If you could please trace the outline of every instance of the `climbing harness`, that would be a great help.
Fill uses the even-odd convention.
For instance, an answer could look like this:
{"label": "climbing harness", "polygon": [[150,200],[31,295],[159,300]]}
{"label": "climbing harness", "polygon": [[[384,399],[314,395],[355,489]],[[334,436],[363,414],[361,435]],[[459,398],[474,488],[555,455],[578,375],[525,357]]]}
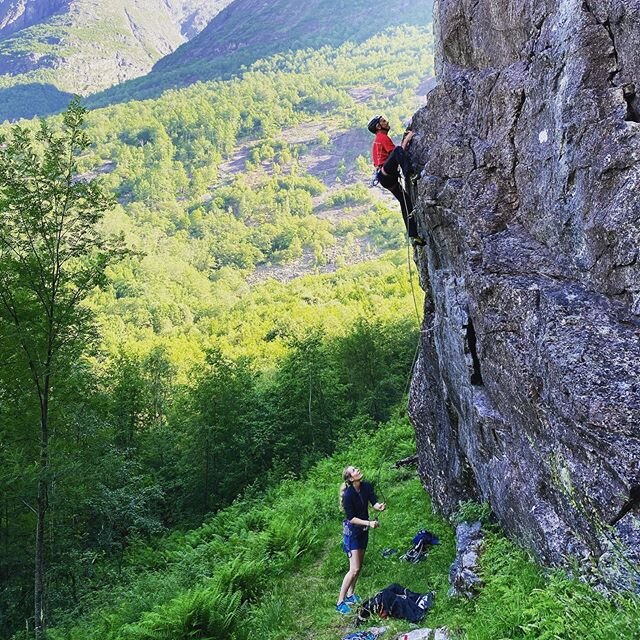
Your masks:
{"label": "climbing harness", "polygon": [[414,564],[426,558],[430,547],[431,546],[439,544],[439,538],[434,534],[422,528],[414,537],[412,541],[413,546],[404,553],[400,558],[400,559]]}
{"label": "climbing harness", "polygon": [[379,185],[379,170],[376,168],[374,168],[374,171],[370,179],[367,184],[369,188],[374,188]]}

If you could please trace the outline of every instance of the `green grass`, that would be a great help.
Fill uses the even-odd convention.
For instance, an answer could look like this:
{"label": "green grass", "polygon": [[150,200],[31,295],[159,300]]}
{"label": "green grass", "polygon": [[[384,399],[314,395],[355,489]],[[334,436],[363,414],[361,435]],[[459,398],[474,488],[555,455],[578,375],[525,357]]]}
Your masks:
{"label": "green grass", "polygon": [[[352,618],[339,616],[334,610],[337,593],[348,564],[341,547],[341,530],[337,494],[342,467],[357,463],[378,488],[379,497],[387,502],[388,510],[380,515],[381,527],[372,533],[357,591],[365,599],[394,581],[419,592],[436,591],[436,604],[421,626],[446,626],[467,640],[626,640],[639,639],[640,599],[631,597],[610,601],[559,571],[545,572],[495,530],[487,532],[482,572],[485,586],[477,600],[469,602],[448,597],[448,571],[455,552],[454,528],[432,513],[430,502],[412,469],[393,470],[392,463],[414,451],[413,432],[406,419],[399,418],[345,446],[342,452],[320,462],[304,480],[289,479],[262,497],[248,495],[198,529],[188,533],[172,535],[153,548],[140,547],[130,550],[125,571],[112,586],[92,596],[90,613],[69,612],[51,635],[52,640],[124,639],[129,640],[212,638],[279,640],[298,639],[333,640],[353,630]],[[399,560],[399,555],[410,546],[412,536],[422,527],[439,535],[442,544],[433,547],[427,559],[415,566]],[[416,626],[392,619],[387,637]],[[380,553],[386,547],[398,548],[400,553],[385,560]]]}

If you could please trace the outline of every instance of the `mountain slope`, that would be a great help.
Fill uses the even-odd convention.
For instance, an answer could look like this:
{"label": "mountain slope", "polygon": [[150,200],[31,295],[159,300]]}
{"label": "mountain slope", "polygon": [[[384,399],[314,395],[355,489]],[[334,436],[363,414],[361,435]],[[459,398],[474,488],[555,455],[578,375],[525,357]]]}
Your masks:
{"label": "mountain slope", "polygon": [[0,4],[0,94],[1,100],[0,119],[24,117],[55,111],[66,103],[70,94],[87,95],[148,72],[156,61],[199,32],[215,14],[228,4],[231,0],[138,0],[134,3],[121,0],[14,0]]}
{"label": "mountain slope", "polygon": [[71,0],[5,0],[0,3],[0,36],[4,37],[15,32],[48,19],[57,12],[67,10]]}
{"label": "mountain slope", "polygon": [[165,89],[183,86],[199,81],[223,77],[236,73],[243,66],[276,53],[326,45],[338,46],[347,41],[361,42],[390,26],[411,25],[426,25],[431,21],[433,4],[431,0],[417,4],[409,0],[389,0],[382,9],[365,0],[270,0],[234,0],[210,22],[200,34],[157,63],[149,75],[110,90],[89,100],[94,107],[133,98],[139,99],[158,96]]}
{"label": "mountain slope", "polygon": [[[477,639],[514,638],[536,640],[543,638],[612,638],[630,640],[636,638],[639,597],[629,597],[613,606],[603,595],[565,574],[547,574],[493,528],[487,530],[482,558],[483,586],[473,601],[449,596],[447,575],[456,550],[452,525],[434,514],[431,503],[411,469],[393,469],[392,462],[414,452],[411,426],[404,420],[395,419],[377,427],[374,433],[354,436],[342,451],[317,463],[303,479],[289,479],[257,498],[247,495],[194,530],[163,539],[123,557],[125,568],[117,582],[94,591],[86,610],[61,616],[60,627],[51,631],[53,640],[145,640],[158,637],[182,638],[201,637],[284,640],[334,640],[357,630],[355,615],[344,617],[335,614],[334,603],[348,562],[341,547],[340,524],[336,479],[344,465],[356,463],[363,468],[388,507],[379,517],[380,527],[369,533],[369,548],[357,588],[365,600],[394,581],[420,593],[435,591],[435,604],[419,626],[456,631],[445,636]],[[423,526],[437,535],[441,542],[430,549],[427,560],[415,564],[399,560],[398,555],[411,546],[411,536]],[[401,637],[415,627],[403,619],[373,616],[366,626],[383,625],[389,629],[383,638]],[[477,504],[462,504],[459,517],[482,513]],[[392,549],[390,557],[381,552]]]}

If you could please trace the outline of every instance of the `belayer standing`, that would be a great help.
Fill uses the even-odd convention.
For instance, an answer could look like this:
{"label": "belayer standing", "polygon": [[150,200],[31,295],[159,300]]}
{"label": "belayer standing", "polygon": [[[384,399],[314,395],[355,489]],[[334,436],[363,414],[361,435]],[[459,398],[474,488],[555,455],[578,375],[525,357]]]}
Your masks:
{"label": "belayer standing", "polygon": [[419,235],[413,212],[413,203],[409,193],[402,189],[399,181],[398,168],[402,168],[406,182],[413,172],[410,161],[405,151],[414,134],[413,131],[407,131],[400,146],[396,146],[389,136],[390,124],[383,116],[377,115],[369,121],[367,128],[375,137],[372,148],[372,158],[376,173],[376,179],[381,185],[392,193],[399,202],[408,235],[415,246],[421,246],[425,244]]}
{"label": "belayer standing", "polygon": [[368,528],[376,528],[380,525],[377,520],[369,520],[368,505],[371,504],[376,511],[383,511],[386,504],[378,502],[372,485],[363,480],[363,474],[357,467],[349,466],[343,472],[344,483],[340,490],[340,501],[345,514],[343,525],[344,542],[343,547],[349,558],[349,570],[344,577],[337,602],[336,609],[341,614],[349,614],[351,610],[349,605],[357,603],[359,599],[355,592],[355,587],[362,565],[366,548],[368,544]]}

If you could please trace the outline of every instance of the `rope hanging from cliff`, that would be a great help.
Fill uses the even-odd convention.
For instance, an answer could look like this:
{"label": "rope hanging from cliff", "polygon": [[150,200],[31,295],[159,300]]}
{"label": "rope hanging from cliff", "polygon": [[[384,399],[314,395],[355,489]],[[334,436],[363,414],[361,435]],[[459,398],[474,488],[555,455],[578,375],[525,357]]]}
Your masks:
{"label": "rope hanging from cliff", "polygon": [[[412,243],[408,231],[409,216],[412,216],[414,212],[413,208],[409,209],[406,190],[401,185],[401,192],[403,200],[404,209],[407,213],[407,223],[405,226],[405,238],[407,250],[407,259],[410,283],[418,327],[421,332],[422,326],[422,320],[418,306],[414,282],[413,262],[411,253]],[[396,443],[390,440],[380,458],[380,462],[373,476],[374,480],[374,485],[381,501],[387,504],[388,502],[382,487],[381,476],[383,466],[389,459],[391,448]],[[403,397],[406,397],[412,379],[420,348],[420,343],[418,340],[403,393]],[[377,180],[373,178],[369,185],[371,187],[378,186]],[[373,547],[376,529],[371,532],[371,543]],[[408,176],[405,176],[405,186],[409,180]]]}
{"label": "rope hanging from cliff", "polygon": [[[407,223],[405,231],[405,237],[407,249],[407,258],[409,274],[410,284],[414,303],[414,307],[419,328],[421,329],[422,325],[422,319],[418,307],[416,294],[413,279],[413,273],[411,251],[411,240],[408,234],[409,217],[414,215],[415,208],[409,209],[406,192],[404,188],[401,188],[402,197],[404,202],[405,211],[407,211]],[[404,176],[405,187],[409,181],[409,176]]]}
{"label": "rope hanging from cliff", "polygon": [[[414,276],[411,251],[412,246],[411,239],[408,234],[408,228],[405,231],[405,238],[407,249],[407,260],[409,272],[409,276],[417,322],[419,329],[422,329],[422,319],[419,312],[413,277]],[[396,443],[390,440],[380,458],[380,462],[374,475],[375,480],[374,485],[382,501],[386,504],[389,503],[382,488],[381,475],[383,465],[387,462],[392,462],[389,458],[392,446]],[[420,348],[420,343],[418,340],[403,393],[403,397],[406,397],[412,379]],[[401,189],[405,208],[407,215],[413,215],[413,209],[409,212],[405,189]],[[372,544],[376,529],[372,533]]]}

